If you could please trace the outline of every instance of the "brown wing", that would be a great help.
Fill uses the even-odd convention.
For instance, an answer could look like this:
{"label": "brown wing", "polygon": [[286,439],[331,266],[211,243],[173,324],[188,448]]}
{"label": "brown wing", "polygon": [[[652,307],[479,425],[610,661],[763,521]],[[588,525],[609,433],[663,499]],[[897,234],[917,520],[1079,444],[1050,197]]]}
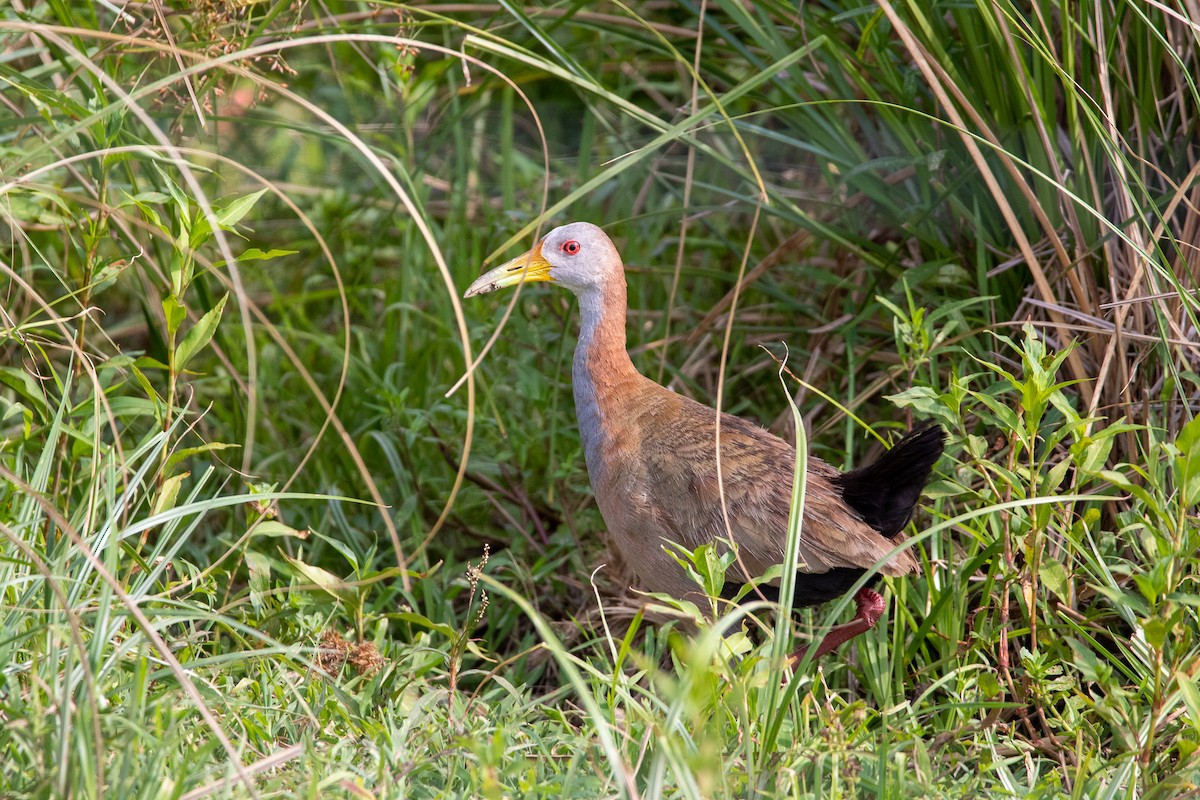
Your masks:
{"label": "brown wing", "polygon": [[[716,422],[714,410],[656,386],[657,392],[642,392],[637,409],[630,409],[625,419],[636,423],[627,427],[619,450],[626,457],[617,479],[638,496],[626,492],[627,505],[618,513],[627,538],[652,532],[690,548],[719,539],[736,541],[745,571],[754,576],[783,561],[791,496],[794,455],[793,447],[759,427],[731,415],[722,414],[720,431],[721,473],[719,482],[716,464]],[[831,481],[839,472],[819,459],[809,458],[799,571],[817,574],[838,567],[871,568],[897,545],[861,521],[842,499],[840,491]],[[914,556],[905,550],[882,567],[883,574],[902,575],[917,570]],[[646,559],[638,573],[655,568],[654,555],[642,540],[638,558]]]}

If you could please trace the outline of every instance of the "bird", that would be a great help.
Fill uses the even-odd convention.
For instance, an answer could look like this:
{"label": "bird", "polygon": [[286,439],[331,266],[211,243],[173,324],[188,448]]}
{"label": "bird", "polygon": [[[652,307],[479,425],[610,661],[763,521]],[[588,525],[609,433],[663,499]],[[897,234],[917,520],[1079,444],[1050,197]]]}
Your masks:
{"label": "bird", "polygon": [[[632,569],[638,589],[684,598],[701,590],[666,549],[670,543],[692,550],[710,542],[725,551],[732,540],[737,557],[727,573],[722,596],[730,600],[784,558],[795,465],[795,447],[748,420],[716,410],[664,387],[637,371],[626,349],[627,288],[622,257],[604,229],[587,222],[575,222],[552,229],[525,253],[481,275],[467,288],[463,299],[519,284],[552,282],[576,294],[580,310],[580,329],[571,370],[577,420],[590,482],[613,548]],[[816,659],[874,626],[886,608],[882,597],[872,588],[880,575],[899,577],[917,573],[919,564],[909,548],[895,551],[934,465],[943,452],[945,433],[939,425],[930,424],[914,429],[871,465],[844,473],[816,457],[807,458],[806,490],[793,609],[818,605],[846,594],[869,569],[876,572],[856,594],[854,620],[830,630],[817,648]],[[777,602],[778,587],[760,583],[757,593]],[[794,664],[805,657],[807,645],[791,653]],[[717,467],[719,417],[720,474]]]}

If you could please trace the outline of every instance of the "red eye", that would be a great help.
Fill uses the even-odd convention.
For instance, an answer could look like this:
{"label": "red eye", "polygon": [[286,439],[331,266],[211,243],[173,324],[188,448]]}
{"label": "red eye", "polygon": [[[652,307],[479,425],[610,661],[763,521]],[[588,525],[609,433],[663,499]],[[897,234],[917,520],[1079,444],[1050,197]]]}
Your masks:
{"label": "red eye", "polygon": [[580,251],[581,247],[578,241],[572,240],[568,240],[561,245],[561,251],[569,255],[575,255]]}

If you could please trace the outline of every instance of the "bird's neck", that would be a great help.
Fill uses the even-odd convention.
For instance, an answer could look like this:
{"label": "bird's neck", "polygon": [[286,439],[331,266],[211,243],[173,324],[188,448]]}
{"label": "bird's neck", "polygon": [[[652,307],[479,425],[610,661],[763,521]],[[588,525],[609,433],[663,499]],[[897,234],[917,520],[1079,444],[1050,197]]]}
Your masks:
{"label": "bird's neck", "polygon": [[606,440],[610,439],[616,408],[622,400],[628,398],[643,378],[635,369],[626,349],[625,329],[627,302],[624,280],[610,282],[603,287],[580,292],[581,328],[573,364],[573,385],[578,423],[589,471],[594,482],[602,468],[601,451]]}

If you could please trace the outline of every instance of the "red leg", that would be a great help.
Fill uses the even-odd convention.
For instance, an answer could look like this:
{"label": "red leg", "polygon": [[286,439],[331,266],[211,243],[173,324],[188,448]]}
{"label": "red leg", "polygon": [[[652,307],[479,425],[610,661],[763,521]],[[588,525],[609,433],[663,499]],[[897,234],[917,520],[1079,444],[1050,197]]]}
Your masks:
{"label": "red leg", "polygon": [[[831,629],[821,642],[814,656],[817,659],[858,635],[872,628],[882,615],[885,607],[883,598],[876,591],[863,587],[855,596],[857,611],[855,618],[850,622]],[[788,660],[794,665],[802,661],[809,646],[805,645],[796,650]]]}

